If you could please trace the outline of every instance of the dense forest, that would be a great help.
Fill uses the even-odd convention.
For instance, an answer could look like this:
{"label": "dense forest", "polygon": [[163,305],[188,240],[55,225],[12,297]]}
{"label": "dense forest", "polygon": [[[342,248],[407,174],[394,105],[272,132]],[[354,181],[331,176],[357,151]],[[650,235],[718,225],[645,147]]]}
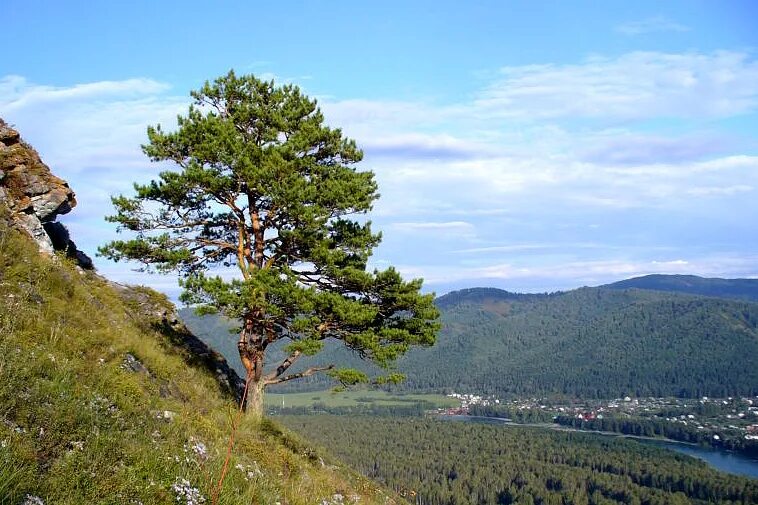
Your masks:
{"label": "dense forest", "polygon": [[717,472],[699,460],[627,440],[576,433],[566,433],[530,428],[496,426],[418,418],[382,418],[313,415],[277,417],[282,423],[323,446],[344,461],[368,476],[382,481],[413,502],[425,505],[489,504],[657,504],[758,503],[758,481]]}
{"label": "dense forest", "polygon": [[597,288],[584,288],[565,293],[540,296],[516,297],[506,292],[470,290],[445,295],[437,301],[443,312],[444,327],[437,346],[423,353],[411,353],[400,368],[410,371],[407,386],[416,389],[450,388],[500,395],[559,394],[589,398],[632,396],[725,396],[758,393],[758,369],[754,368],[752,356],[758,355],[758,304],[642,290],[613,290]]}
{"label": "dense forest", "polygon": [[[630,396],[720,397],[758,394],[758,371],[752,356],[758,356],[758,307],[756,303],[648,290],[630,289],[583,288],[563,293],[536,295],[515,294],[493,288],[477,288],[453,292],[438,298],[436,302],[442,313],[443,328],[436,345],[429,349],[414,349],[398,362],[398,369],[409,377],[400,388],[407,390],[475,392],[503,397],[554,394],[587,398],[608,398]],[[349,351],[333,343],[318,355],[302,362],[300,367],[334,362],[361,366],[360,360]],[[202,327],[204,323],[185,311],[186,320],[193,330],[211,340],[225,338],[233,348],[234,337],[225,330],[211,334]],[[312,378],[308,383],[287,385],[289,389],[322,388],[330,386],[324,379]],[[235,348],[229,361],[237,362]]]}

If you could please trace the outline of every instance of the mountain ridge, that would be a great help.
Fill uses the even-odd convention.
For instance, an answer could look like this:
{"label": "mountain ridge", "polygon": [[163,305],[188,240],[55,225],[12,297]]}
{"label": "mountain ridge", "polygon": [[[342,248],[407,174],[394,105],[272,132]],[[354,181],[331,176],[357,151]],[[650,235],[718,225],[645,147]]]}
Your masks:
{"label": "mountain ridge", "polygon": [[644,276],[636,277],[600,286],[609,289],[627,289],[631,288],[683,293],[697,295],[741,300],[758,301],[758,279],[734,278],[710,278],[693,275],[671,274],[652,274]]}
{"label": "mountain ridge", "polygon": [[[451,391],[495,394],[500,396],[525,395],[559,395],[597,397],[650,396],[721,396],[758,393],[758,376],[749,358],[752,353],[758,353],[758,304],[748,301],[686,293],[625,287],[597,286],[562,292],[534,294],[514,293],[495,288],[471,288],[442,295],[435,301],[442,312],[443,327],[435,347],[411,351],[397,362],[397,370],[409,376],[402,389],[417,391]],[[327,345],[321,355],[303,360],[301,367],[347,361],[354,367],[362,363],[347,351]],[[284,391],[325,388],[331,385],[322,379],[313,379],[303,387],[284,387]],[[191,318],[190,309],[182,309],[182,317]],[[230,344],[228,358],[233,362],[234,350]],[[219,338],[234,339],[227,333]],[[368,373],[376,371],[364,366]]]}

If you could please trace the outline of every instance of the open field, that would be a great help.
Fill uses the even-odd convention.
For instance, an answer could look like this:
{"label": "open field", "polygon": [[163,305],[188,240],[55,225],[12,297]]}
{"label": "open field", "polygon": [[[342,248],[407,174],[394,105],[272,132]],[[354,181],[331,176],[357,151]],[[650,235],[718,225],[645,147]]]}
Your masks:
{"label": "open field", "polygon": [[311,406],[319,402],[329,407],[356,407],[361,405],[398,406],[421,402],[433,403],[435,407],[453,407],[459,404],[458,400],[437,394],[413,394],[391,393],[383,391],[361,390],[354,391],[334,392],[330,390],[312,392],[279,394],[267,394],[265,400],[266,406],[287,407],[304,407]]}

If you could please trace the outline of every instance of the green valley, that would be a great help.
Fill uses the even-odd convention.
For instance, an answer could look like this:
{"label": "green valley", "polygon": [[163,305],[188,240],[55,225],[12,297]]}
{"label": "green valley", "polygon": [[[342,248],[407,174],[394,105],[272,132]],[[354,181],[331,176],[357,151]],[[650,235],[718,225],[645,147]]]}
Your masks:
{"label": "green valley", "polygon": [[417,504],[429,505],[498,504],[657,504],[755,503],[758,499],[758,481],[732,476],[715,471],[699,460],[632,441],[579,433],[560,433],[536,428],[508,427],[415,418],[379,418],[314,415],[280,417],[283,423],[322,445],[367,475],[380,480]]}

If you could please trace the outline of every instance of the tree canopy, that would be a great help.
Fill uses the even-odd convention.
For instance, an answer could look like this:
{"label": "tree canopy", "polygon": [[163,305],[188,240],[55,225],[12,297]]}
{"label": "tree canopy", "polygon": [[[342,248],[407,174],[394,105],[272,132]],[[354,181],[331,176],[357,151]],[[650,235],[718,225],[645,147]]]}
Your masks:
{"label": "tree canopy", "polygon": [[[194,100],[186,116],[179,116],[177,130],[168,133],[160,125],[147,128],[149,141],[142,149],[153,162],[171,162],[177,169],[160,172],[158,181],[134,185],[136,195],[111,198],[117,214],[105,218],[135,235],[128,240],[114,241],[100,248],[100,254],[114,260],[135,260],[148,270],[179,272],[183,289],[181,300],[206,312],[219,312],[241,321],[240,356],[254,385],[253,399],[268,385],[316,373],[320,368],[287,375],[287,370],[302,354],[316,354],[328,337],[342,341],[348,348],[386,368],[413,345],[433,345],[439,325],[432,294],[420,294],[421,279],[405,281],[394,268],[367,271],[368,258],[381,239],[365,216],[379,195],[373,172],[356,170],[363,153],[340,129],[327,126],[318,105],[293,85],[276,86],[273,81],[260,80],[251,75],[238,76],[232,71],[190,94]],[[289,339],[288,357],[269,373],[262,371],[266,346],[279,339]],[[330,367],[330,373],[345,384],[368,380],[360,371]],[[237,272],[232,278],[218,271],[225,268]]]}

